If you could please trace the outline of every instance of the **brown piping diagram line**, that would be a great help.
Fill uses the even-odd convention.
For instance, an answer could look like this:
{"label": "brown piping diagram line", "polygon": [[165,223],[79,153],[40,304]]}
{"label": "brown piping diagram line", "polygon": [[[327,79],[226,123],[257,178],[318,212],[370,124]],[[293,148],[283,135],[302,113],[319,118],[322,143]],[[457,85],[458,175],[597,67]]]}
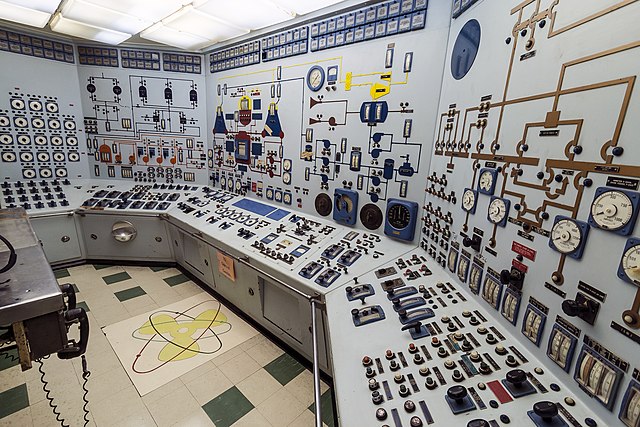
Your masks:
{"label": "brown piping diagram line", "polygon": [[[626,325],[635,329],[640,328],[640,288],[638,288],[631,309],[625,310],[622,314],[622,319]],[[629,321],[627,321],[626,317],[630,317]]]}
{"label": "brown piping diagram line", "polygon": [[553,10],[560,0],[555,0],[554,4],[551,5],[548,10],[551,12],[551,22],[550,24],[548,38],[551,38],[596,19],[634,3],[639,0],[625,0],[609,7],[563,27],[557,30],[554,29],[557,12]]}
{"label": "brown piping diagram line", "polygon": [[565,160],[547,159],[545,163],[547,167],[564,169],[568,169],[593,173],[597,173],[615,175],[621,175],[640,178],[640,166],[636,165],[617,165],[588,162],[571,161]]}

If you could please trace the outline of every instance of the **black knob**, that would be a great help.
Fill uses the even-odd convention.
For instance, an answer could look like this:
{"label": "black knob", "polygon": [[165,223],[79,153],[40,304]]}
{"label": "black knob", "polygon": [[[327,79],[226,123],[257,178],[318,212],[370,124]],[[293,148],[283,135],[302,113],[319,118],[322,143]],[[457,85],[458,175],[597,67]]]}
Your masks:
{"label": "black knob", "polygon": [[454,386],[449,388],[447,391],[447,395],[450,399],[454,400],[459,403],[466,397],[468,393],[466,388],[463,386],[457,385],[459,386]]}
{"label": "black knob", "polygon": [[558,409],[556,404],[552,402],[548,401],[542,401],[534,404],[533,409],[534,413],[540,417],[545,421],[550,422],[554,417],[558,415]]}
{"label": "black knob", "polygon": [[482,419],[476,419],[472,420],[467,423],[467,427],[489,427],[490,425],[488,422]]}
{"label": "black knob", "polygon": [[587,312],[589,309],[587,306],[578,304],[575,300],[566,300],[562,302],[562,309],[564,313],[568,316],[572,317],[576,317],[583,313]]}
{"label": "black knob", "polygon": [[527,377],[525,372],[521,369],[516,369],[509,371],[506,375],[506,380],[510,383],[514,385],[515,387],[519,387],[526,381]]}
{"label": "black knob", "polygon": [[582,153],[583,149],[583,147],[578,145],[579,146],[575,146],[573,150],[574,153],[579,155],[580,154]]}
{"label": "black knob", "polygon": [[511,274],[510,270],[505,269],[501,271],[500,276],[500,280],[502,284],[509,284],[510,280]]}
{"label": "black knob", "polygon": [[612,151],[612,154],[615,156],[620,156],[623,154],[624,150],[624,148],[622,147],[614,147]]}

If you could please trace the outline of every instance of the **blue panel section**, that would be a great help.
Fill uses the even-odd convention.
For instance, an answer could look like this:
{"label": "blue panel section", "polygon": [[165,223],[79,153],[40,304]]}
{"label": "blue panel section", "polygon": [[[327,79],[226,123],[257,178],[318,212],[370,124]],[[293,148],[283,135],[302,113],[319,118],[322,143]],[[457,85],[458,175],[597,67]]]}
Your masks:
{"label": "blue panel section", "polygon": [[282,219],[287,216],[290,212],[286,210],[281,209],[277,209],[276,211],[267,216],[267,218],[272,219],[277,221]]}
{"label": "blue panel section", "polygon": [[451,73],[455,80],[461,80],[470,70],[475,60],[479,48],[481,33],[480,25],[477,20],[473,19],[465,24],[458,35],[451,56]]}
{"label": "blue panel section", "polygon": [[248,172],[248,167],[245,165],[237,165],[237,167],[238,171],[243,172]]}
{"label": "blue panel section", "polygon": [[234,152],[234,141],[230,140],[231,141],[226,141],[225,146],[225,150],[228,152]]}
{"label": "blue panel section", "polygon": [[263,114],[261,113],[252,113],[252,119],[255,120],[261,121],[263,117]]}
{"label": "blue panel section", "polygon": [[260,110],[261,108],[261,99],[254,99],[253,102],[253,110]]}
{"label": "blue panel section", "polygon": [[262,144],[258,143],[254,143],[251,147],[251,151],[252,155],[258,156],[262,155],[263,150],[261,149],[263,148]]}
{"label": "blue panel section", "polygon": [[265,216],[274,211],[276,208],[256,201],[244,198],[240,200],[233,204],[233,206],[243,209],[261,216]]}

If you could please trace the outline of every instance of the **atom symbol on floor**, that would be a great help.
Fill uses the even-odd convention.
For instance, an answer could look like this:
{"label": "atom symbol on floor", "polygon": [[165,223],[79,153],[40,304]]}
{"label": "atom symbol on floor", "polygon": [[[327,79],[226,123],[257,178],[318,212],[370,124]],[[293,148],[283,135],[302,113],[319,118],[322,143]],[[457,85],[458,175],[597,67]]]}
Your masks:
{"label": "atom symbol on floor", "polygon": [[[230,331],[232,327],[225,315],[220,312],[221,304],[213,299],[199,303],[183,312],[163,310],[152,313],[147,321],[140,327],[132,332],[132,336],[136,339],[145,341],[144,345],[136,355],[132,365],[132,370],[139,374],[150,373],[160,368],[168,363],[192,358],[199,354],[214,354],[222,348],[223,344],[219,336]],[[161,363],[149,369],[136,368],[136,366],[144,356],[145,351],[151,351],[150,343],[166,343],[157,355],[157,360]],[[206,309],[193,317],[190,313],[196,311],[199,306],[211,302],[217,303],[217,307],[213,309]],[[201,349],[199,342],[205,340],[214,340],[213,344],[205,346],[213,348]]]}

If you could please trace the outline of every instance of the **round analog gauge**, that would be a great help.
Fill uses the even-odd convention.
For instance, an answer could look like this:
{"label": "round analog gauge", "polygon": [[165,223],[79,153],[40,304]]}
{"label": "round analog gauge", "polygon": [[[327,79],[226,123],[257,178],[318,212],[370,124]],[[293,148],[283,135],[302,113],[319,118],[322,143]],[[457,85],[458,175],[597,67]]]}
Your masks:
{"label": "round analog gauge", "polygon": [[292,163],[291,159],[284,159],[282,165],[284,171],[290,172],[292,168]]}
{"label": "round analog gauge", "polygon": [[325,79],[325,75],[324,70],[322,67],[316,65],[312,67],[309,71],[307,75],[307,84],[309,88],[313,91],[319,91],[323,87]]}
{"label": "round analog gauge", "polygon": [[633,216],[633,205],[631,200],[624,192],[613,190],[606,191],[597,197],[593,202],[591,208],[591,215],[596,225],[601,228],[607,230],[618,230],[626,226]]}
{"label": "round analog gauge", "polygon": [[557,250],[562,253],[567,254],[574,252],[579,248],[582,240],[582,231],[576,222],[569,219],[562,219],[555,223],[551,231],[551,238]]}
{"label": "round analog gauge", "polygon": [[291,204],[292,200],[292,196],[291,193],[284,193],[283,198],[284,203],[287,204]]}
{"label": "round analog gauge", "polygon": [[266,195],[267,199],[272,200],[274,195],[274,190],[269,188],[269,189],[266,190]]}
{"label": "round analog gauge", "polygon": [[465,211],[469,212],[473,210],[475,206],[476,200],[476,195],[474,191],[470,189],[466,189],[463,194],[462,201],[462,206]]}
{"label": "round analog gauge", "polygon": [[621,266],[624,273],[628,278],[631,281],[640,286],[640,244],[637,245],[629,247],[624,253],[621,262]]}
{"label": "round analog gauge", "polygon": [[337,211],[353,212],[354,205],[353,201],[348,195],[344,194],[339,197],[337,197],[335,202],[336,206]]}
{"label": "round analog gauge", "polygon": [[240,180],[237,180],[235,184],[235,189],[236,191],[240,191],[242,187],[242,184]]}
{"label": "round analog gauge", "polygon": [[224,176],[220,178],[220,187],[224,189],[226,186],[226,176],[225,178]]}
{"label": "round analog gauge", "polygon": [[485,170],[480,176],[479,181],[479,188],[484,191],[486,192],[490,192],[492,187],[493,187],[494,181],[494,176],[493,172],[489,170]]}
{"label": "round analog gauge", "polygon": [[291,174],[288,172],[284,172],[283,175],[283,183],[287,185],[289,185],[291,182]]}
{"label": "round analog gauge", "polygon": [[233,190],[234,185],[233,185],[234,183],[232,179],[229,179],[227,182],[227,187],[229,191]]}
{"label": "round analog gauge", "polygon": [[396,229],[402,229],[406,228],[409,224],[411,219],[411,214],[408,208],[404,205],[396,204],[389,209],[387,213],[387,220],[390,225]]}
{"label": "round analog gauge", "polygon": [[498,198],[494,198],[489,205],[488,212],[488,218],[493,224],[497,224],[503,221],[507,214],[507,207],[506,203],[504,199]]}

